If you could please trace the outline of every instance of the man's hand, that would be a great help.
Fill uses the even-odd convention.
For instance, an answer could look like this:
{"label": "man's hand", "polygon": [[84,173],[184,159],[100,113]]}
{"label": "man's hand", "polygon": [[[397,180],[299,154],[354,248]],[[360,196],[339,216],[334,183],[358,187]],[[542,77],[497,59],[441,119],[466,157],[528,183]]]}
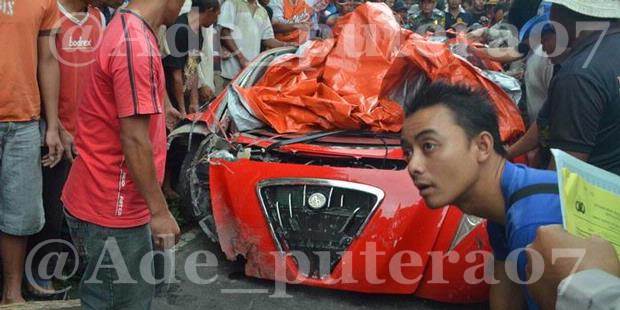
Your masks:
{"label": "man's hand", "polygon": [[219,55],[222,60],[229,59],[232,55],[223,45],[220,50]]}
{"label": "man's hand", "polygon": [[312,25],[310,21],[306,21],[308,22],[300,23],[293,24],[293,27],[299,30],[307,32],[308,31],[311,29]]}
{"label": "man's hand", "polygon": [[[542,226],[538,229],[536,238],[529,247],[542,255],[544,266],[544,271],[540,280],[528,285],[528,290],[542,309],[554,309],[557,297],[557,290],[561,281],[573,273],[589,269],[599,269],[616,276],[620,276],[620,265],[614,249],[610,243],[597,237],[593,237],[587,240],[579,238],[569,234],[559,225]],[[532,260],[528,251],[528,264],[527,268],[528,278],[532,271]],[[576,252],[574,256],[565,255],[567,250]]]}
{"label": "man's hand", "polygon": [[240,51],[236,56],[236,57],[239,62],[242,69],[246,67],[251,62],[245,58],[246,57],[242,55]]}
{"label": "man's hand", "polygon": [[198,103],[196,102],[191,102],[189,108],[189,113],[191,114],[199,112],[200,108]]}
{"label": "man's hand", "polygon": [[171,247],[175,244],[180,232],[179,228],[175,220],[170,213],[167,203],[161,189],[161,185],[158,183],[156,169],[154,163],[153,149],[149,136],[150,116],[146,115],[139,115],[120,119],[121,129],[120,138],[123,151],[131,179],[135,184],[144,200],[145,200],[151,214],[151,226],[152,236],[156,247],[162,249],[166,249]]}
{"label": "man's hand", "polygon": [[77,155],[77,151],[74,143],[74,139],[72,135],[62,127],[60,129],[60,137],[64,150],[64,154],[66,159],[72,164],[74,160]]}
{"label": "man's hand", "polygon": [[52,168],[58,164],[62,158],[63,148],[59,132],[60,123],[58,116],[58,105],[60,78],[60,71],[58,61],[53,51],[57,50],[54,44],[56,32],[40,33],[37,40],[38,58],[38,65],[37,76],[39,83],[39,88],[42,101],[42,107],[45,112],[45,117],[47,124],[47,129],[45,135],[45,143],[48,147],[49,153],[42,158],[42,162],[43,166]]}
{"label": "man's hand", "polygon": [[150,225],[155,248],[161,250],[166,250],[171,248],[178,242],[180,235],[180,229],[176,221],[166,206],[161,208],[160,207],[161,212],[152,215]]}
{"label": "man's hand", "polygon": [[178,122],[185,118],[185,115],[170,105],[166,107],[166,126],[168,130],[173,130]]}
{"label": "man's hand", "polygon": [[479,42],[483,42],[485,39],[485,28],[480,28],[467,33],[466,38],[469,40]]}
{"label": "man's hand", "polygon": [[200,102],[210,102],[215,96],[213,90],[208,86],[204,86],[199,89],[199,96]]}
{"label": "man's hand", "polygon": [[44,167],[54,168],[59,162],[62,158],[64,150],[60,137],[58,128],[48,128],[46,132],[45,143],[48,148],[48,153],[42,159],[42,163]]}
{"label": "man's hand", "polygon": [[176,126],[177,123],[183,119],[185,119],[186,115],[184,112],[181,112],[176,109],[172,104],[167,93],[166,92],[165,99],[165,105],[164,105],[166,116],[166,128],[169,130],[173,130]]}

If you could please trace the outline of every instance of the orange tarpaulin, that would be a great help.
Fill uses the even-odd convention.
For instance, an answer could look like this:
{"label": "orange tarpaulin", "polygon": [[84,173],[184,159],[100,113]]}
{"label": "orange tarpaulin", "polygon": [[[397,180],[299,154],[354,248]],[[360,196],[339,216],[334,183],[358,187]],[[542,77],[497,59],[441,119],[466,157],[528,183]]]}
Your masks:
{"label": "orange tarpaulin", "polygon": [[367,3],[360,6],[353,12],[341,18],[333,29],[334,38],[309,42],[293,55],[287,55],[273,62],[258,83],[247,89],[236,86],[237,91],[246,99],[255,116],[280,133],[301,133],[320,130],[355,129],[368,129],[376,131],[398,132],[401,128],[404,115],[402,106],[389,98],[389,94],[407,77],[423,75],[430,81],[441,80],[486,89],[497,108],[500,120],[500,131],[504,141],[513,140],[524,131],[524,125],[517,107],[500,87],[483,76],[479,70],[463,59],[454,55],[444,43],[429,42],[415,33],[401,28],[388,7],[381,3]]}

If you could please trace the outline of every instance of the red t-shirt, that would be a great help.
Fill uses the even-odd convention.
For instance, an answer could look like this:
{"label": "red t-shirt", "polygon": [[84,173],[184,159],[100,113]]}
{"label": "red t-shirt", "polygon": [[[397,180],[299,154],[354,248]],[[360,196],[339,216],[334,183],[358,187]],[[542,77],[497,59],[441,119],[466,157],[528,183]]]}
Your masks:
{"label": "red t-shirt", "polygon": [[163,181],[166,152],[166,139],[164,105],[164,75],[155,34],[149,26],[139,15],[127,10],[119,10],[104,33],[101,45],[96,53],[95,61],[90,69],[89,80],[84,91],[84,97],[78,108],[76,147],[79,155],[73,165],[63,192],[62,200],[69,212],[79,219],[105,227],[124,228],[139,226],[150,222],[150,212],[143,197],[139,192],[129,173],[120,141],[120,118],[130,117],[138,115],[150,115],[149,135],[153,153],[153,158],[159,184]]}
{"label": "red t-shirt", "polygon": [[87,12],[81,20],[74,18],[59,2],[58,6],[61,13],[59,32],[56,38],[56,47],[55,52],[60,64],[60,74],[61,78],[59,104],[59,118],[64,128],[74,136],[76,133],[76,124],[77,108],[79,101],[83,96],[83,91],[86,79],[89,75],[89,70],[90,66],[95,60],[95,52],[100,43],[104,28],[103,17],[102,13],[97,9],[93,7],[89,7]]}

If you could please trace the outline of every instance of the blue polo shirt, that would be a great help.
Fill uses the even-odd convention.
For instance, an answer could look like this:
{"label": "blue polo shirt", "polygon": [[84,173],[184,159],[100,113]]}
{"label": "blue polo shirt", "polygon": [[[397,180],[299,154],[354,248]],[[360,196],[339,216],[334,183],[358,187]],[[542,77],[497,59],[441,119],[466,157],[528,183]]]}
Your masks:
{"label": "blue polo shirt", "polygon": [[[518,165],[506,161],[501,180],[501,187],[505,202],[506,222],[505,226],[489,221],[487,227],[491,246],[496,260],[505,261],[512,251],[524,248],[535,239],[537,228],[541,226],[553,224],[562,224],[562,219],[559,194],[550,193],[537,193],[524,197],[510,205],[510,201],[517,193],[530,186],[540,184],[557,184],[557,175],[555,171],[533,169],[523,165]],[[522,250],[517,259],[518,274],[522,282],[526,280],[525,267],[527,263],[527,255]],[[538,309],[538,307],[526,291],[526,297],[529,309]]]}

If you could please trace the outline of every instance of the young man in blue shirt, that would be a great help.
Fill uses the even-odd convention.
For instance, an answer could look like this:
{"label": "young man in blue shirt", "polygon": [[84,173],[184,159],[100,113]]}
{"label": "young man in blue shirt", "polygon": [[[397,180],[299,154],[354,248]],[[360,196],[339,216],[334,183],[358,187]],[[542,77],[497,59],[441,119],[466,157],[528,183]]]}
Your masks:
{"label": "young man in blue shirt", "polygon": [[[466,87],[449,85],[442,82],[435,82],[425,89],[412,102],[403,125],[402,134],[403,147],[408,156],[408,171],[429,208],[441,208],[449,204],[454,204],[465,213],[488,219],[488,232],[495,259],[494,274],[499,283],[491,285],[490,302],[491,309],[522,309],[527,305],[531,309],[539,308],[521,286],[514,281],[527,281],[525,269],[527,258],[524,248],[534,240],[538,226],[562,223],[559,197],[557,193],[557,178],[555,172],[538,170],[508,162],[504,157],[505,151],[500,141],[497,115],[486,94]],[[508,276],[516,274],[515,267],[520,279]],[[521,300],[513,298],[520,295],[526,296]]]}

